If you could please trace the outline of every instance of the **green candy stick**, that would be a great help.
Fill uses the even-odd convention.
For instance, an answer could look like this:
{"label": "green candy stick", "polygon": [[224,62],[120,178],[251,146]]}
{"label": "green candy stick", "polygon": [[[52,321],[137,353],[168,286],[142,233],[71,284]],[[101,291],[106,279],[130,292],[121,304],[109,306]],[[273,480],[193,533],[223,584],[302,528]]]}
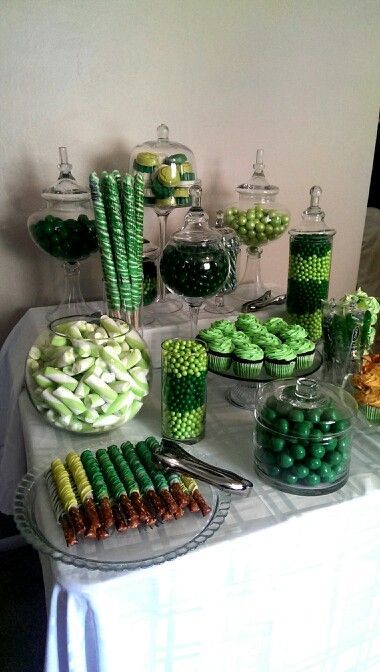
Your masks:
{"label": "green candy stick", "polygon": [[138,305],[138,287],[135,285],[138,280],[138,268],[136,252],[137,252],[135,243],[136,237],[136,216],[133,181],[132,175],[126,174],[123,180],[123,198],[124,220],[124,231],[126,246],[131,287],[132,303],[132,308],[135,309]]}
{"label": "green candy stick", "polygon": [[154,490],[154,486],[152,481],[150,477],[141,463],[136,454],[133,446],[131,442],[126,442],[121,445],[121,450],[124,457],[130,467],[139,486],[141,490],[144,495],[148,492]]}
{"label": "green candy stick", "polygon": [[141,174],[137,173],[134,179],[134,190],[135,208],[136,222],[135,249],[138,270],[137,279],[137,286],[136,295],[138,291],[138,298],[137,296],[138,303],[136,307],[140,306],[142,302],[143,274],[143,243],[144,237],[143,233],[144,225],[144,181]]}
{"label": "green candy stick", "polygon": [[113,176],[103,172],[101,179],[101,186],[111,239],[121,301],[121,306],[123,310],[131,310],[131,293],[127,255],[126,252],[121,207],[117,182]]}
{"label": "green candy stick", "polygon": [[106,289],[107,300],[112,310],[119,311],[121,306],[120,296],[119,291],[113,257],[111,244],[104,205],[100,187],[100,182],[97,175],[94,171],[89,177],[89,181],[95,216],[95,225],[101,257],[102,268]]}

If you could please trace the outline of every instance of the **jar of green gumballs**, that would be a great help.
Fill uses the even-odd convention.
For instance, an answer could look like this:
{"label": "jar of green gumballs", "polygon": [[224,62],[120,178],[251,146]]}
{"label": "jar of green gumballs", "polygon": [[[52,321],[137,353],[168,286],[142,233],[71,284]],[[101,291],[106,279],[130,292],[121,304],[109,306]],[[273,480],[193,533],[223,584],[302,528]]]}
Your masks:
{"label": "jar of green gumballs", "polygon": [[162,342],[161,361],[161,415],[162,435],[167,438],[190,444],[196,443],[202,439],[205,432],[206,404],[207,351],[204,345],[195,340],[188,339],[169,339]]}
{"label": "jar of green gumballs", "polygon": [[299,226],[289,230],[290,240],[287,297],[287,311],[291,320],[303,326],[312,340],[316,341],[322,336],[322,301],[328,298],[333,236],[337,233],[333,228],[328,228],[324,220],[325,216],[319,205],[319,201],[322,191],[320,187],[314,185],[310,190],[311,199],[310,205],[302,214],[302,221]]}
{"label": "jar of green gumballs", "polygon": [[320,495],[335,491],[344,485],[349,475],[353,424],[357,413],[357,404],[351,395],[342,388],[308,378],[301,378],[297,380],[291,380],[268,383],[258,395],[254,417],[254,462],[257,473],[262,479],[280,490],[301,495]]}
{"label": "jar of green gumballs", "polygon": [[241,242],[247,246],[247,263],[238,293],[240,298],[251,300],[263,295],[266,290],[261,277],[261,269],[260,260],[262,253],[262,248],[282,236],[289,226],[290,212],[276,201],[280,188],[269,183],[264,174],[263,149],[258,149],[256,157],[256,161],[253,165],[253,174],[247,181],[239,185],[236,189],[239,195],[239,200],[225,210],[224,217],[224,224],[235,230]]}

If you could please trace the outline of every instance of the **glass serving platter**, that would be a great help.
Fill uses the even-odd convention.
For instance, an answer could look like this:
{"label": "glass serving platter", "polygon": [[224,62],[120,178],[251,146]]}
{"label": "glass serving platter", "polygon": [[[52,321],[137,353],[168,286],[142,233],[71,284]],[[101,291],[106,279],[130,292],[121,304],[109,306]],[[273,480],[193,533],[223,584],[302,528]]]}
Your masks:
{"label": "glass serving platter", "polygon": [[119,534],[114,530],[110,531],[110,536],[103,541],[84,539],[74,546],[68,549],[61,528],[57,522],[50,504],[44,477],[45,470],[28,472],[21,481],[16,491],[14,505],[15,522],[21,534],[36,550],[49,555],[52,559],[80,568],[105,571],[128,571],[163,563],[185,554],[208,540],[220,527],[228,514],[231,495],[204,483],[200,484],[200,490],[211,508],[210,513],[206,516],[186,510],[182,518],[164,523],[157,523],[154,527],[141,526],[137,529],[129,529],[125,534]]}
{"label": "glass serving platter", "polygon": [[[232,367],[231,365],[227,371],[216,371],[209,367],[209,372],[234,380],[255,383],[263,383],[272,381],[276,378],[266,373],[264,364],[259,374],[251,378],[246,378],[239,376],[232,371]],[[318,371],[323,361],[322,354],[316,349],[313,363],[310,367],[304,368],[295,368],[293,372],[289,377],[293,378],[310,375]]]}

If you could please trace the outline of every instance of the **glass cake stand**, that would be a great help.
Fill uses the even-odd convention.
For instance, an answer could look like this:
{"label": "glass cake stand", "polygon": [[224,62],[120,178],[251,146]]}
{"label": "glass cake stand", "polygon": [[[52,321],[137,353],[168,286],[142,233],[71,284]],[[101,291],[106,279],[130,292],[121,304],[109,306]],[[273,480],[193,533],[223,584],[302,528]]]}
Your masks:
{"label": "glass cake stand", "polygon": [[211,508],[210,513],[204,517],[199,513],[193,513],[186,511],[183,517],[169,523],[157,523],[153,527],[141,526],[136,529],[129,529],[127,535],[119,534],[112,529],[109,538],[102,542],[95,540],[82,540],[75,546],[67,548],[61,526],[57,522],[50,504],[44,474],[46,469],[29,472],[24,476],[17,489],[14,502],[14,512],[16,525],[25,539],[37,550],[48,555],[53,559],[75,567],[107,572],[132,570],[156,565],[183,555],[207,541],[223,523],[229,511],[231,497],[229,493],[217,489],[205,483],[200,483],[199,488]]}
{"label": "glass cake stand", "polygon": [[[274,380],[274,378],[267,374],[263,366],[262,371],[258,375],[251,379],[245,379],[238,376],[234,373],[231,366],[226,372],[219,372],[209,369],[209,372],[228,379],[236,381],[236,384],[229,388],[226,393],[226,399],[234,406],[248,410],[255,410],[256,395],[263,385]],[[323,359],[321,352],[316,350],[313,364],[310,367],[301,369],[302,368],[295,369],[289,378],[306,377],[313,374],[320,369]]]}

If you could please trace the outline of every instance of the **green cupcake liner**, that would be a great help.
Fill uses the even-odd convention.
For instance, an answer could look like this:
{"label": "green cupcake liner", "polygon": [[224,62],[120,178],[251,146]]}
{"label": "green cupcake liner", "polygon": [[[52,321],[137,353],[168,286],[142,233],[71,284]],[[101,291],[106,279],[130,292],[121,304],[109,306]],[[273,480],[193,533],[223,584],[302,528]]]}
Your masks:
{"label": "green cupcake liner", "polygon": [[209,353],[208,358],[208,367],[211,371],[220,372],[224,372],[228,370],[231,364],[232,359],[230,354],[226,355],[220,354],[217,355]]}
{"label": "green cupcake liner", "polygon": [[245,362],[233,361],[232,367],[234,374],[240,377],[245,378],[251,379],[256,377],[260,372],[262,367],[263,361],[253,362]]}
{"label": "green cupcake liner", "polygon": [[273,377],[282,378],[290,376],[294,372],[296,360],[292,362],[286,363],[287,364],[281,363],[270,362],[266,361],[265,364],[265,369],[268,374]]}
{"label": "green cupcake liner", "polygon": [[303,354],[297,355],[296,366],[297,369],[306,369],[312,366],[314,361],[315,352],[311,353],[313,354]]}
{"label": "green cupcake liner", "polygon": [[376,424],[380,424],[380,408],[378,408],[368,405],[360,405],[360,408],[363,413],[367,419],[368,420]]}

